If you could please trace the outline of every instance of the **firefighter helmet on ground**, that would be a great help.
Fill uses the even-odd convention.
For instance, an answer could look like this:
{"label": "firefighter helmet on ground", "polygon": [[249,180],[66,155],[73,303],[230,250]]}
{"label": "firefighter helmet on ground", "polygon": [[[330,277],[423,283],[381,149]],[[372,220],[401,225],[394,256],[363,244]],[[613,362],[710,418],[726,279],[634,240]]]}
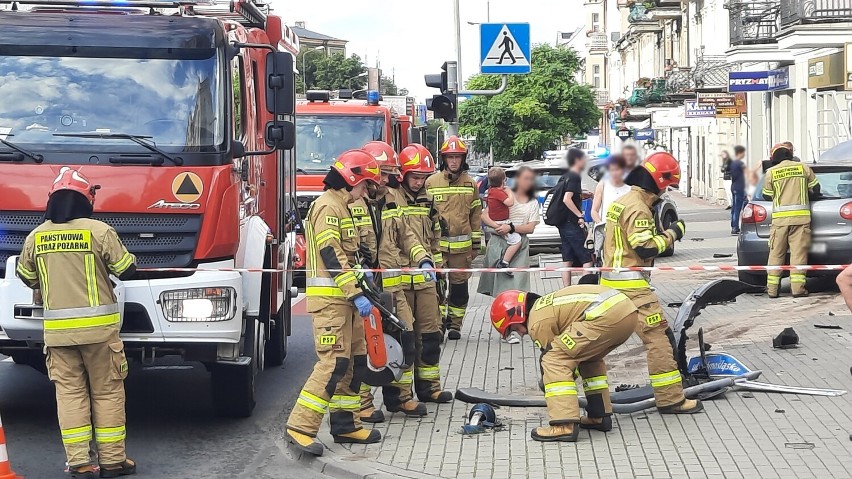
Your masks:
{"label": "firefighter helmet on ground", "polygon": [[376,160],[381,170],[389,171],[395,175],[399,174],[400,165],[398,156],[392,147],[387,143],[380,141],[373,141],[365,145],[363,149],[372,155]]}
{"label": "firefighter helmet on ground", "polygon": [[491,306],[490,319],[495,329],[504,337],[508,334],[511,325],[516,324],[523,324],[527,321],[526,308],[526,293],[516,290],[508,290],[496,296]]}
{"label": "firefighter helmet on ground", "polygon": [[657,152],[649,156],[646,160],[643,166],[651,175],[656,185],[661,191],[665,191],[669,186],[679,183],[681,175],[681,171],[679,163],[672,155],[666,152]]}
{"label": "firefighter helmet on ground", "polygon": [[434,173],[436,169],[434,160],[430,152],[425,146],[418,144],[413,144],[403,149],[399,156],[399,160],[401,165],[401,173],[403,177],[407,174],[412,172],[428,174]]}
{"label": "firefighter helmet on ground", "polygon": [[48,196],[52,195],[58,191],[65,190],[75,191],[85,196],[90,203],[94,203],[96,190],[101,187],[98,185],[92,185],[90,181],[81,173],[77,170],[69,167],[62,167],[58,175],[55,179]]}
{"label": "firefighter helmet on ground", "polygon": [[348,150],[340,155],[333,165],[333,168],[338,171],[348,185],[353,187],[364,181],[371,181],[379,184],[380,176],[379,164],[371,154],[364,150]]}

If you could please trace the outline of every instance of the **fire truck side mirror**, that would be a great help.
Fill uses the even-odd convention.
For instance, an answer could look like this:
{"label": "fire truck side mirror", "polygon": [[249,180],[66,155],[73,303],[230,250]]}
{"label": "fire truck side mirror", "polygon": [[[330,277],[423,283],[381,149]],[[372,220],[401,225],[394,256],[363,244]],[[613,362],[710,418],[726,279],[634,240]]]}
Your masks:
{"label": "fire truck side mirror", "polygon": [[266,126],[265,143],[271,148],[283,150],[289,150],[295,148],[295,126],[293,122],[289,121],[280,121],[276,124],[275,122],[268,122]]}
{"label": "fire truck side mirror", "polygon": [[276,115],[292,115],[295,111],[295,77],[293,56],[287,52],[269,52],[266,56],[266,70],[267,74],[266,89],[266,107],[269,113]]}

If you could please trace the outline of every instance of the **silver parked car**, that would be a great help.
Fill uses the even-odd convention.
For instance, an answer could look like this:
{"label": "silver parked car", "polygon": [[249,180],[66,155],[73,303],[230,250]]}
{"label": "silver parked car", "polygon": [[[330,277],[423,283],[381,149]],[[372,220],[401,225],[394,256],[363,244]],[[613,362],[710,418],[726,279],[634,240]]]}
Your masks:
{"label": "silver parked car", "polygon": [[[811,200],[812,224],[812,242],[808,258],[808,264],[847,264],[852,258],[852,154],[842,159],[835,159],[810,165],[819,180],[821,188],[820,197]],[[761,177],[754,196],[744,209],[741,221],[741,232],[738,238],[737,248],[738,264],[750,266],[767,264],[769,249],[768,245],[773,203],[762,196],[763,180]],[[766,285],[766,272],[741,271],[738,278],[742,281],[757,285]],[[837,275],[836,271],[815,272],[811,271],[808,276],[825,275]]]}

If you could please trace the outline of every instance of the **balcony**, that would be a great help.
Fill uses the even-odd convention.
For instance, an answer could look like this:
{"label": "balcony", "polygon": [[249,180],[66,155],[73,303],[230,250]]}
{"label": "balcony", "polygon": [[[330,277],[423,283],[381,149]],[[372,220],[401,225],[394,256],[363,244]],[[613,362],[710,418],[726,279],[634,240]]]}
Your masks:
{"label": "balcony", "polygon": [[693,74],[696,90],[727,90],[728,82],[729,73],[735,69],[735,65],[728,62],[726,57],[721,55],[699,55]]}
{"label": "balcony", "polygon": [[776,42],[780,9],[779,1],[765,0],[754,1],[744,0],[734,0],[729,4],[730,34],[730,45],[768,44]]}
{"label": "balcony", "polygon": [[629,6],[630,10],[628,17],[628,23],[654,22],[658,22],[662,20],[680,18],[682,14],[681,6],[670,6],[667,4],[662,4],[657,0],[656,2],[650,1],[641,2],[636,2]]}
{"label": "balcony", "polygon": [[605,53],[609,51],[610,43],[608,38],[605,33],[598,32],[594,32],[589,35],[589,39],[587,43],[586,42],[587,50],[591,53]]}
{"label": "balcony", "polygon": [[779,0],[780,4],[778,41],[779,49],[801,49],[812,48],[841,47],[847,42],[852,41],[852,0]]}
{"label": "balcony", "polygon": [[852,1],[848,0],[780,0],[780,23],[782,28],[788,25],[796,23],[808,23],[849,22],[852,18]]}

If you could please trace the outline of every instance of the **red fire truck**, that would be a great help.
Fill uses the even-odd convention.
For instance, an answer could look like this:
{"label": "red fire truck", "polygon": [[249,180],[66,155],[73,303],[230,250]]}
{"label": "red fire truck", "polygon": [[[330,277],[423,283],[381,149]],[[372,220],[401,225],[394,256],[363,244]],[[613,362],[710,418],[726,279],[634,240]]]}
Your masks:
{"label": "red fire truck", "polygon": [[294,56],[298,51],[298,38],[263,6],[246,0],[235,0],[229,5],[195,5],[187,1],[23,0],[0,12],[0,165],[0,354],[42,368],[42,306],[15,276],[16,261],[26,235],[41,222],[50,186],[63,166],[75,167],[99,186],[94,217],[113,226],[142,269],[133,279],[117,283],[116,291],[123,310],[121,333],[129,355],[148,365],[163,356],[178,355],[189,361],[201,361],[211,373],[212,397],[217,414],[250,416],[255,404],[255,378],[262,367],[280,365],[286,354],[290,325],[291,275],[229,272],[222,269],[289,267],[294,250],[288,240],[294,187]]}
{"label": "red fire truck", "polygon": [[[297,143],[296,164],[297,204],[300,215],[304,218],[310,205],[323,191],[322,181],[335,159],[344,151],[360,148],[370,141],[382,141],[390,143],[398,153],[412,142],[419,142],[418,131],[412,128],[412,117],[405,112],[400,112],[382,103],[378,92],[369,92],[366,99],[349,98],[332,100],[328,91],[308,91],[305,100],[297,103],[296,110],[297,114],[296,133]],[[304,267],[304,243],[302,238],[297,238],[296,267]],[[299,276],[297,282],[304,278]]]}

